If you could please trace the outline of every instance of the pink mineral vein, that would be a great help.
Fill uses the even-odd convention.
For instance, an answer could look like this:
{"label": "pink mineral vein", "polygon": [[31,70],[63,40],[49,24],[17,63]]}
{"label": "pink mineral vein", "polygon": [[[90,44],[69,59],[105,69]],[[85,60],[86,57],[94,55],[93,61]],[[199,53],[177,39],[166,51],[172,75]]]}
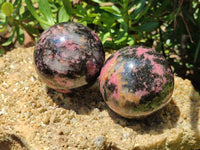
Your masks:
{"label": "pink mineral vein", "polygon": [[[56,47],[64,47],[69,50],[75,50],[80,48],[81,47],[77,44],[73,42],[75,41],[66,40],[64,39],[60,39],[64,41],[62,42],[60,42],[56,43]],[[64,38],[64,37],[63,36],[63,38]]]}
{"label": "pink mineral vein", "polygon": [[[149,55],[151,54],[145,53],[149,51],[150,50],[142,47],[138,47],[137,52],[137,56],[139,56],[143,55],[144,57],[144,61],[146,61],[148,59],[151,63],[152,67],[153,65],[152,73],[155,73],[159,75],[160,77],[155,79],[154,81],[155,85],[152,87],[151,91],[153,91],[157,93],[161,91],[162,90],[164,89],[162,87],[165,83],[166,85],[167,80],[164,76],[165,72],[164,74],[164,69],[162,65],[155,62],[155,61],[153,60],[157,58],[153,55]],[[170,68],[169,70],[168,68],[167,72],[171,72]],[[165,59],[161,57],[161,58],[158,59],[163,60]]]}
{"label": "pink mineral vein", "polygon": [[107,62],[103,67],[100,74],[100,79],[103,79],[103,77],[106,73],[108,70],[109,72],[109,70],[114,63],[116,59],[120,54],[119,52],[116,52],[114,56],[109,60]]}
{"label": "pink mineral vein", "polygon": [[162,86],[165,84],[166,84],[167,81],[165,77],[161,78],[158,78],[154,79],[154,86],[152,86],[151,91],[155,91],[153,92],[157,93],[163,90]]}
{"label": "pink mineral vein", "polygon": [[107,62],[102,68],[100,74],[99,78],[100,80],[100,90],[102,94],[103,92],[103,86],[107,77],[108,74],[106,73],[109,72],[112,67],[112,66],[114,63],[116,59],[120,54],[119,52],[116,52],[114,56],[109,60]]}
{"label": "pink mineral vein", "polygon": [[87,73],[92,76],[94,76],[97,72],[98,66],[95,64],[93,59],[91,59],[87,61],[86,65],[87,69]]}
{"label": "pink mineral vein", "polygon": [[114,99],[119,100],[119,83],[118,78],[119,78],[117,74],[113,74],[109,79],[109,84],[111,84],[115,85],[115,91],[114,89],[112,96],[111,94],[111,98],[116,98]]}
{"label": "pink mineral vein", "polygon": [[163,67],[162,65],[155,62],[155,61],[153,60],[157,58],[153,55],[149,55],[151,54],[145,53],[149,51],[149,49],[146,49],[139,47],[137,53],[138,56],[143,55],[144,57],[144,61],[146,61],[148,59],[151,63],[151,64],[153,67],[152,73],[155,73],[161,76],[165,75],[164,74]]}
{"label": "pink mineral vein", "polygon": [[97,35],[96,35],[94,31],[91,31],[91,33],[97,42],[101,42],[101,41]]}
{"label": "pink mineral vein", "polygon": [[[145,54],[146,52],[151,51],[149,49],[142,47],[138,47],[136,53],[139,58],[140,56]],[[153,51],[153,50],[152,49],[152,51]]]}
{"label": "pink mineral vein", "polygon": [[141,97],[146,95],[150,93],[146,90],[138,90],[135,94],[137,98],[138,96],[138,99],[141,99]]}

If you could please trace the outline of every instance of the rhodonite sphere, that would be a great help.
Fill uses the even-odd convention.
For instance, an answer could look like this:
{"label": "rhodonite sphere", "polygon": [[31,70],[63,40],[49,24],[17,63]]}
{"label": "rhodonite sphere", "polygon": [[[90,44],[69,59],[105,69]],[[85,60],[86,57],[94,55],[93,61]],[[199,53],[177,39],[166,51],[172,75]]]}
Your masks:
{"label": "rhodonite sphere", "polygon": [[174,77],[170,67],[166,59],[161,54],[150,48],[139,46],[130,46],[121,49],[109,57],[102,68],[99,79],[100,85],[100,91],[106,104],[115,112],[120,115],[127,118],[137,118],[147,116],[160,109],[167,104],[170,100],[171,96],[173,92],[174,84]]}
{"label": "rhodonite sphere", "polygon": [[102,44],[100,40],[96,34],[88,28],[83,25],[78,23],[69,22],[67,23],[60,23],[52,26],[43,32],[37,42],[34,51],[34,61],[36,70],[38,74],[42,81],[46,83],[49,87],[61,92],[68,92],[72,89],[88,86],[93,84],[99,75],[102,66],[105,58],[105,56]]}

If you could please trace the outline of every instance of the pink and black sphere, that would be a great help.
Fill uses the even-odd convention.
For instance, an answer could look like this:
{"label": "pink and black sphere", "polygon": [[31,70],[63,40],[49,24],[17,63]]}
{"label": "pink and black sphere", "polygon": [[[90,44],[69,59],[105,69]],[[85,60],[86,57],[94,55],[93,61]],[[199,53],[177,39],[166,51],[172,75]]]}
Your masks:
{"label": "pink and black sphere", "polygon": [[160,109],[166,105],[170,100],[173,91],[174,85],[174,77],[169,65],[168,64],[166,59],[159,53],[150,48],[139,46],[130,46],[121,49],[109,57],[102,68],[99,79],[100,85],[100,91],[106,104],[115,112],[120,115],[127,118],[137,118],[147,116]]}
{"label": "pink and black sphere", "polygon": [[79,87],[89,86],[93,84],[99,75],[102,66],[104,62],[105,56],[102,44],[100,40],[96,34],[88,28],[81,24],[77,23],[67,22],[69,23],[60,23],[53,26],[43,32],[41,36],[38,40],[34,50],[34,57],[35,67],[38,74],[42,81],[46,83],[49,87],[61,92],[68,92],[72,89],[81,88]]}
{"label": "pink and black sphere", "polygon": [[61,92],[68,92],[73,89],[87,87],[93,84],[99,75],[100,91],[105,102],[113,111],[122,116],[127,118],[131,118],[147,116],[160,109],[170,102],[174,87],[174,77],[169,65],[168,65],[167,61],[161,54],[150,48],[139,46],[131,46],[122,48],[108,58],[104,64],[105,55],[101,41],[95,33],[88,28],[81,24],[69,22],[70,23],[60,23],[53,26],[43,32],[36,45],[34,51],[34,61],[36,70],[39,76],[49,87]]}

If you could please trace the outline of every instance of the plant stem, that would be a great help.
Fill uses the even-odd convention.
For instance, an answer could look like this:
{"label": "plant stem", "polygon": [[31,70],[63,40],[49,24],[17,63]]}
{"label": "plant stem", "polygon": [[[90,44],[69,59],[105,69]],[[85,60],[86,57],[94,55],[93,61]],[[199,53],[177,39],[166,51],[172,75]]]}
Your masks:
{"label": "plant stem", "polygon": [[161,21],[159,27],[159,32],[161,45],[162,52],[165,58],[167,58],[167,57],[164,50],[163,41],[162,34],[161,25]]}

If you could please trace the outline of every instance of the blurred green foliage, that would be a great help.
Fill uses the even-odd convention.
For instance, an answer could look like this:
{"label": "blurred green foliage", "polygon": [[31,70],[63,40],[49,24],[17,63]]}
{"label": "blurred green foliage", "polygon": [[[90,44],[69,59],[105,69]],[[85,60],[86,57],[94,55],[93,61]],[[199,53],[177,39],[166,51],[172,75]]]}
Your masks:
{"label": "blurred green foliage", "polygon": [[199,9],[200,4],[198,0],[176,0],[172,1],[164,0],[165,1],[157,0],[96,0],[76,0],[77,3],[71,0],[17,0],[0,0],[0,32],[4,31],[10,26],[10,36],[6,42],[2,43],[2,46],[7,46],[12,43],[17,41],[22,45],[24,41],[24,30],[32,37],[37,40],[38,36],[42,33],[42,31],[55,24],[61,22],[66,22],[70,21],[79,22],[89,27],[97,33],[102,41],[105,49],[118,49],[127,45],[143,45],[155,48],[158,51],[162,52],[165,57],[172,59],[174,54],[181,58],[176,58],[176,62],[180,65],[185,65],[188,69],[196,65],[200,64],[200,22]]}

